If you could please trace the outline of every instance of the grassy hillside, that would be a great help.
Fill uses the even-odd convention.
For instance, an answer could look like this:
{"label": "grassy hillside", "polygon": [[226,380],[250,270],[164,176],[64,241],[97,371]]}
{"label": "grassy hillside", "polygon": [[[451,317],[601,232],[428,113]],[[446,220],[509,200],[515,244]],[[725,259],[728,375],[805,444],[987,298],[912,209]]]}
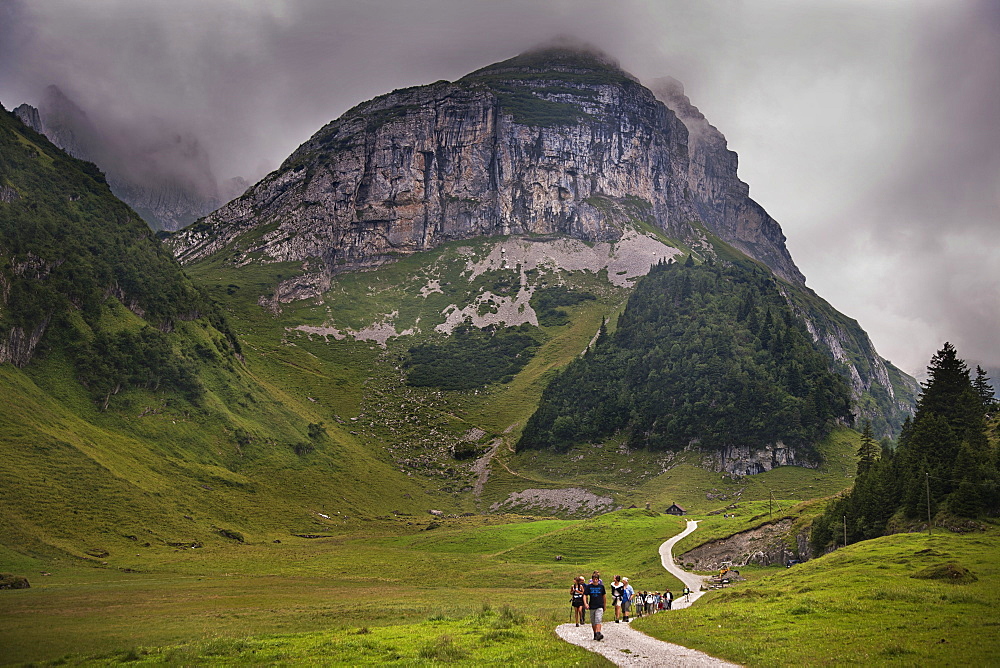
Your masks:
{"label": "grassy hillside", "polygon": [[[773,490],[782,498],[803,499],[833,493],[851,484],[853,461],[843,462],[843,446],[846,430],[836,431],[820,449],[837,452],[817,470],[772,471],[758,482],[736,481],[700,469],[701,459],[690,453],[666,455],[623,449],[617,437],[600,444],[571,446],[565,456],[541,452],[514,454],[513,447],[552,375],[589,346],[603,319],[612,333],[630,290],[608,283],[607,269],[567,271],[530,258],[534,248],[559,248],[545,242],[501,238],[460,241],[368,271],[335,275],[324,292],[278,303],[273,298],[289,286],[312,284],[314,270],[293,263],[232,267],[222,253],[187,270],[223,306],[247,351],[247,363],[256,376],[306,399],[327,423],[341,423],[361,444],[383,454],[401,472],[444,496],[435,503],[456,512],[484,511],[525,489],[556,489],[575,485],[624,505],[684,503],[708,511],[725,505],[719,497],[767,498]],[[510,380],[464,391],[407,385],[410,347],[449,341],[438,329],[449,326],[448,316],[459,309],[493,323],[511,315],[510,303],[525,303],[524,291],[541,292],[553,286],[594,297],[561,308],[568,318],[529,328],[538,344],[520,372]],[[481,488],[476,459],[493,450],[490,474]],[[518,244],[532,246],[529,251],[518,250]]]}
{"label": "grassy hillside", "polygon": [[[243,349],[223,311],[192,281],[131,210],[111,195],[103,176],[92,164],[73,159],[0,109],[0,360],[0,477],[0,544],[26,554],[100,562],[132,551],[174,544],[237,543],[273,534],[320,533],[349,515],[389,513],[400,499],[425,510],[432,502],[406,477],[298,390],[301,376],[329,374],[307,358],[291,358],[271,377],[256,373],[252,350]],[[348,375],[318,395],[349,407],[362,393],[362,382]]]}
{"label": "grassy hillside", "polygon": [[[622,307],[627,292],[592,271],[564,272],[553,267],[489,264],[503,238],[457,242],[371,271],[337,275],[324,295],[285,303],[270,311],[260,305],[261,295],[268,299],[277,285],[302,274],[301,266],[272,265],[235,268],[218,259],[191,266],[188,271],[224,306],[247,352],[247,365],[260,377],[305,399],[332,424],[341,424],[371,450],[383,453],[407,477],[428,480],[431,487],[452,498],[451,508],[467,511],[477,509],[471,492],[476,479],[472,463],[497,442],[511,443],[532,411],[551,372],[585,350],[602,321]],[[590,296],[575,304],[558,307],[567,317],[527,328],[537,343],[520,372],[510,380],[463,391],[407,385],[409,348],[422,344],[449,344],[449,337],[437,328],[449,326],[445,314],[461,308],[490,323],[514,312],[515,319],[527,311],[507,304],[531,304],[527,295],[555,288]]]}
{"label": "grassy hillside", "polygon": [[[693,608],[637,621],[636,628],[662,639],[683,644],[748,666],[869,665],[994,665],[1000,643],[1000,630],[991,612],[1000,602],[1000,563],[996,558],[1000,537],[995,525],[982,534],[901,534],[859,543],[789,569],[776,569],[773,573],[737,587],[707,595]],[[964,569],[971,572],[972,578],[953,577]]]}

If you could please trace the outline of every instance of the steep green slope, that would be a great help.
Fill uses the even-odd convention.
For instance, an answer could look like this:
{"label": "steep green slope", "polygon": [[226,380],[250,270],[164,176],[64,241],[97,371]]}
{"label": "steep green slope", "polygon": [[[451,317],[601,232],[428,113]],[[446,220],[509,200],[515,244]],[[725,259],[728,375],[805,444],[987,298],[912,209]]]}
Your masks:
{"label": "steep green slope", "polygon": [[[501,443],[512,444],[521,426],[534,409],[546,375],[585,350],[602,320],[621,306],[628,289],[608,282],[606,269],[598,267],[571,272],[534,260],[558,249],[563,240],[538,241],[501,238],[453,242],[435,250],[403,258],[373,271],[339,274],[321,296],[276,303],[267,298],[277,283],[294,282],[303,269],[299,263],[234,267],[219,258],[189,266],[190,273],[225,307],[247,351],[247,360],[263,378],[313,400],[311,405],[348,429],[368,448],[389,458],[408,478],[426,480],[431,487],[451,497],[456,509],[476,509],[479,472],[475,459]],[[501,355],[513,366],[489,378],[483,375]],[[559,295],[554,301],[539,299],[545,295]],[[501,447],[498,459],[506,456],[507,447]],[[567,300],[566,294],[587,296]],[[466,335],[448,335],[453,329]]]}
{"label": "steep green slope", "polygon": [[[40,339],[43,345],[62,343],[90,345],[96,335],[121,337],[122,332],[101,325],[104,307],[114,300],[126,306],[140,320],[121,326],[138,331],[147,324],[162,332],[170,329],[179,321],[205,319],[222,333],[228,333],[224,319],[191,283],[134,212],[111,195],[103,175],[92,164],[71,158],[6,111],[0,111],[0,238],[0,340],[6,350],[0,360],[26,365]],[[138,334],[127,342],[142,352],[153,351],[163,363],[162,336],[153,331]],[[81,352],[76,359],[82,372],[96,363]],[[114,347],[103,345],[97,349],[105,359]],[[239,346],[230,336],[226,346]]]}
{"label": "steep green slope", "polygon": [[338,515],[388,512],[402,495],[416,496],[421,489],[408,481],[288,383],[275,384],[256,375],[253,354],[247,362],[224,313],[185,274],[134,213],[111,195],[101,174],[91,164],[72,159],[4,111],[0,115],[0,375],[0,477],[0,542],[10,548],[50,556],[65,554],[100,561],[139,548],[154,549],[173,544],[195,545],[294,532],[317,533],[344,522]]}

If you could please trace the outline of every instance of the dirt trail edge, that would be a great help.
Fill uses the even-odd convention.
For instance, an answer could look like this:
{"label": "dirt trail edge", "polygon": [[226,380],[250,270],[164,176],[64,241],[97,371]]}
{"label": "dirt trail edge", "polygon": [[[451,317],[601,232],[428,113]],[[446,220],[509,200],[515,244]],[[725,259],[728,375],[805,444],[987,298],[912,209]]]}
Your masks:
{"label": "dirt trail edge", "polygon": [[[630,624],[615,623],[613,609],[607,609],[602,630],[605,638],[601,641],[594,641],[590,624],[577,627],[573,624],[562,624],[556,628],[556,634],[562,639],[602,655],[618,666],[637,667],[668,666],[682,668],[709,667],[729,667],[738,668],[738,664],[729,663],[699,651],[658,640],[631,628]],[[674,609],[686,607],[702,595],[701,588],[703,577],[685,571],[674,564],[671,549],[681,539],[697,529],[697,521],[688,521],[684,531],[663,543],[659,549],[663,566],[692,590],[690,603],[683,600],[683,596],[679,596],[673,603]]]}

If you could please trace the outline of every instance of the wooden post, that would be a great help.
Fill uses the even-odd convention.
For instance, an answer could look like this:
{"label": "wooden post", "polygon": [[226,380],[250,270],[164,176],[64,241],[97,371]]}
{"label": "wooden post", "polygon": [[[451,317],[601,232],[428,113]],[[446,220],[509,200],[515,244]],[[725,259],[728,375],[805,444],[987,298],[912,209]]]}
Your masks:
{"label": "wooden post", "polygon": [[932,535],[931,516],[931,506],[929,488],[929,473],[925,473],[926,492],[927,502],[928,526],[928,535]]}

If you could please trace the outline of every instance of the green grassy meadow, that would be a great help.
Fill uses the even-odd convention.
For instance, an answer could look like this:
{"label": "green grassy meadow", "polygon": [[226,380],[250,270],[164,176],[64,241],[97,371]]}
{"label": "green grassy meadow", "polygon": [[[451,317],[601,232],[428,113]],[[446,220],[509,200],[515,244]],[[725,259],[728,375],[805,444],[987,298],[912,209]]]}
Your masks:
{"label": "green grassy meadow", "polygon": [[[364,532],[346,532],[324,538],[157,550],[97,567],[70,560],[46,560],[0,551],[0,569],[28,575],[32,588],[0,592],[0,660],[4,664],[66,665],[319,663],[333,665],[419,665],[436,662],[460,665],[608,665],[604,659],[556,639],[553,628],[569,620],[567,586],[574,575],[600,568],[606,579],[623,572],[641,589],[678,588],[658,563],[657,545],[683,528],[684,519],[634,508],[580,521],[512,516],[443,518],[434,529],[403,522],[374,523]],[[992,526],[980,534],[902,534],[854,545],[794,567],[745,569],[749,581],[703,597],[693,608],[642,619],[636,627],[652,635],[749,666],[836,665],[988,665],[1000,644],[1000,629],[990,613],[1000,602],[998,551],[1000,530]],[[978,579],[968,584],[912,577],[946,562],[965,567]],[[715,516],[697,518],[710,525]]]}
{"label": "green grassy meadow", "polygon": [[[1000,532],[995,524],[982,533],[899,534],[858,543],[788,569],[765,569],[749,582],[707,595],[693,607],[668,616],[659,615],[636,622],[636,628],[656,637],[688,646],[749,666],[854,665],[914,666],[995,665],[1000,652],[1000,624],[993,613],[1000,603]],[[967,583],[919,577],[945,564],[956,564],[971,571],[977,580]]]}
{"label": "green grassy meadow", "polygon": [[[423,659],[413,653],[447,635],[470,664],[513,658],[515,665],[573,664],[596,665],[583,650],[569,650],[551,633],[555,625],[569,620],[568,588],[573,576],[600,568],[610,579],[615,571],[630,575],[635,583],[658,589],[676,584],[659,566],[657,545],[683,527],[682,519],[631,509],[588,520],[541,520],[514,516],[446,518],[434,523],[374,522],[365,530],[314,539],[292,537],[273,542],[151,550],[109,559],[106,565],[88,567],[74,560],[40,560],[7,551],[0,553],[0,570],[26,574],[32,588],[0,592],[0,658],[5,663],[56,661],[72,653],[71,663],[88,656],[97,664],[118,662],[126,655],[159,662],[169,656],[209,662],[221,646],[231,648],[235,662],[307,659],[320,646],[328,661],[382,663],[390,645],[397,647],[399,665]],[[383,648],[373,654],[353,653],[362,639]]]}

